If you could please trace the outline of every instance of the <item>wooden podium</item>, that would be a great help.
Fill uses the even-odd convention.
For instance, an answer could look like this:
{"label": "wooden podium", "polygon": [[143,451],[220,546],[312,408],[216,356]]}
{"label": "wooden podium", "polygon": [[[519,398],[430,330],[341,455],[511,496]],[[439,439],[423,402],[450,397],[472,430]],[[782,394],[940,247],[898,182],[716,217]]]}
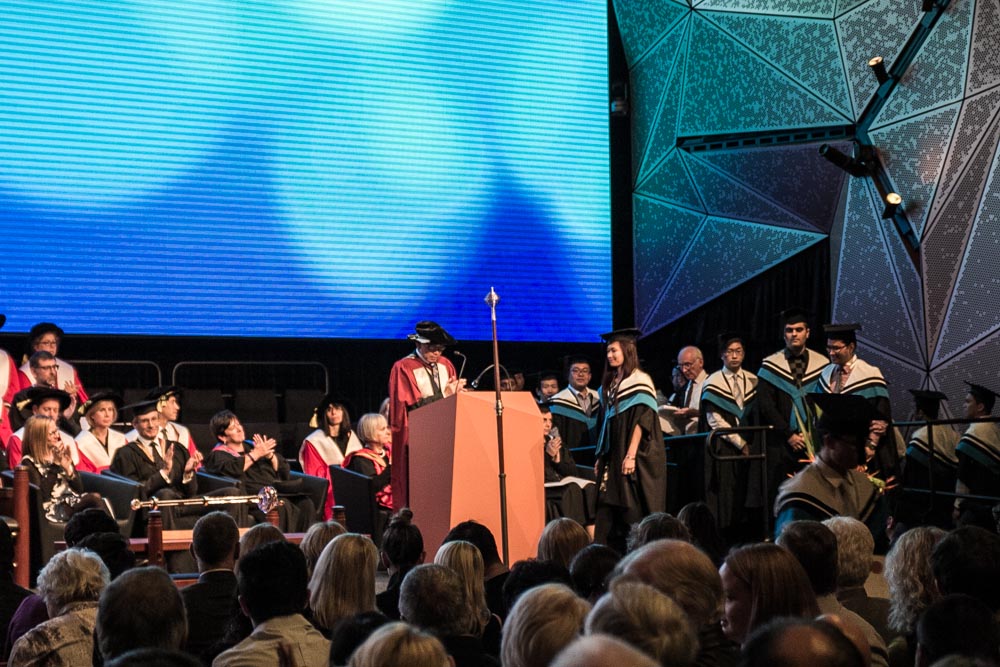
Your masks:
{"label": "wooden podium", "polygon": [[[488,526],[493,533],[502,558],[499,477],[495,392],[459,392],[415,410],[409,414],[409,496],[415,524],[422,531],[428,562],[432,560],[443,539],[453,525],[471,519]],[[532,394],[528,392],[503,392],[502,397],[508,528],[508,549],[511,562],[536,556],[538,538],[544,526],[544,484],[542,418]]]}

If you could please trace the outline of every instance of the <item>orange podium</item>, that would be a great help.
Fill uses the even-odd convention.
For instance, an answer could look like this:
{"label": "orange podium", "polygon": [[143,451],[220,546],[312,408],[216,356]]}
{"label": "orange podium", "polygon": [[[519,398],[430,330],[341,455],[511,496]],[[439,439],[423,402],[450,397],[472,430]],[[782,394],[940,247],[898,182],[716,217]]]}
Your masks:
{"label": "orange podium", "polygon": [[[409,497],[415,523],[422,531],[428,560],[432,559],[450,528],[460,522],[471,519],[488,526],[493,533],[502,557],[499,469],[495,392],[459,392],[415,410],[409,414]],[[511,562],[535,556],[539,537],[544,526],[544,487],[542,417],[530,392],[502,392],[508,531],[508,549]]]}

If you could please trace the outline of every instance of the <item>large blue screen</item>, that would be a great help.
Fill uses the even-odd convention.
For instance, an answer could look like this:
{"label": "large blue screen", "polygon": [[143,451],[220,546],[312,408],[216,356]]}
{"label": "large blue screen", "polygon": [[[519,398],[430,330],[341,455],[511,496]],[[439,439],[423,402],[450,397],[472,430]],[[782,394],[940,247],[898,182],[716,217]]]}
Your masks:
{"label": "large blue screen", "polygon": [[482,300],[492,284],[500,295],[500,335],[507,340],[591,341],[611,324],[606,28],[605,0],[7,0],[0,21],[0,222],[4,230],[0,311],[8,315],[7,330],[26,331],[35,321],[55,320],[70,333],[373,338],[400,338],[419,319],[436,319],[460,339],[489,339],[489,310]]}

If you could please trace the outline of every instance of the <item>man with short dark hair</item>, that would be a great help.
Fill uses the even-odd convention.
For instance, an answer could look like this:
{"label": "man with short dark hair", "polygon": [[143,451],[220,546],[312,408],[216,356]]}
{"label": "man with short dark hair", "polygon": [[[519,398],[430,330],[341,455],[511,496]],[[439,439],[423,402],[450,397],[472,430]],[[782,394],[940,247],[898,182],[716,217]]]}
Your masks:
{"label": "man with short dark hair", "polygon": [[308,597],[308,576],[305,556],[296,545],[282,541],[265,544],[241,556],[238,581],[239,601],[243,613],[251,619],[254,629],[249,637],[219,655],[213,662],[213,667],[232,667],[250,665],[294,664],[303,667],[326,667],[329,663],[330,642],[302,616]]}
{"label": "man with short dark hair", "polygon": [[199,574],[197,583],[182,588],[180,592],[187,613],[188,625],[188,638],[184,648],[188,652],[198,656],[208,663],[213,656],[208,651],[214,643],[222,638],[237,600],[237,580],[234,569],[239,550],[239,531],[236,523],[231,516],[223,512],[216,511],[199,518],[194,527],[192,535],[191,552],[196,561]]}
{"label": "man with short dark hair", "polygon": [[[956,446],[956,453],[958,461],[956,493],[991,496],[997,494],[1000,489],[1000,426],[992,422],[975,422],[970,424]],[[992,389],[976,384],[966,382],[969,387],[964,403],[965,415],[968,419],[990,418],[997,395]],[[975,502],[956,498],[955,506],[957,511]]]}
{"label": "man with short dark hair", "polygon": [[556,395],[559,391],[559,383],[558,376],[555,372],[549,371],[543,371],[539,376],[538,385],[535,392],[537,402],[542,403],[546,403]]}
{"label": "man with short dark hair", "polygon": [[597,415],[600,405],[596,391],[589,387],[592,380],[591,364],[587,358],[580,356],[570,357],[567,377],[568,381],[567,387],[551,396],[548,400],[552,415],[553,424],[568,449],[594,447],[597,443]]}
{"label": "man with short dark hair", "polygon": [[105,662],[134,649],[147,647],[179,650],[185,640],[187,629],[185,611],[179,592],[165,570],[157,567],[142,567],[126,571],[106,587],[100,598],[96,626],[96,641]]}
{"label": "man with short dark hair", "polygon": [[994,612],[1000,611],[1000,535],[972,525],[951,531],[935,547],[931,555],[931,566],[939,590],[943,595],[966,594],[981,600]]}

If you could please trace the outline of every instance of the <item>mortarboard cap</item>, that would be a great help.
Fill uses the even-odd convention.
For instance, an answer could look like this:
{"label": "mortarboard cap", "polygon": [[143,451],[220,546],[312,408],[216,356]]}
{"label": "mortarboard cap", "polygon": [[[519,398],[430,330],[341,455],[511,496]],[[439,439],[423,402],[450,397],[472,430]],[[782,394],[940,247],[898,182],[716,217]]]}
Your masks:
{"label": "mortarboard cap", "polygon": [[744,345],[743,337],[740,333],[732,331],[724,332],[718,335],[717,340],[719,352],[721,355],[733,341],[737,341]]}
{"label": "mortarboard cap", "polygon": [[935,390],[911,389],[909,391],[914,398],[915,404],[920,411],[929,417],[933,419],[937,418],[939,411],[941,401],[947,401],[947,396],[943,393]]}
{"label": "mortarboard cap", "polygon": [[406,336],[409,340],[424,344],[454,345],[456,341],[451,335],[438,324],[432,321],[420,321],[415,326],[415,332]]}
{"label": "mortarboard cap", "polygon": [[146,400],[135,403],[122,407],[121,411],[126,414],[129,421],[133,421],[138,417],[147,414],[151,412],[158,411],[157,407],[158,401],[154,400]]}
{"label": "mortarboard cap", "polygon": [[859,460],[865,460],[864,449],[872,420],[883,418],[868,401],[861,396],[852,394],[823,394],[810,394],[806,397],[817,409],[817,416],[815,426],[818,432],[837,436],[854,438],[859,449]]}
{"label": "mortarboard cap", "polygon": [[965,381],[969,388],[968,393],[979,402],[983,404],[986,408],[987,412],[992,412],[995,401],[998,394],[992,390],[984,386]]}
{"label": "mortarboard cap", "polygon": [[77,409],[77,413],[82,416],[86,415],[97,403],[104,401],[111,401],[115,406],[116,410],[121,410],[123,402],[122,396],[112,391],[105,391],[90,396],[87,401],[83,402]]}
{"label": "mortarboard cap", "polygon": [[0,328],[2,328],[5,324],[6,320],[6,316],[4,314],[0,314]]}
{"label": "mortarboard cap", "polygon": [[861,325],[856,323],[848,324],[827,324],[823,326],[824,332],[828,340],[838,340],[844,342],[845,344],[856,343],[856,332],[861,330]]}
{"label": "mortarboard cap", "polygon": [[792,307],[780,312],[780,318],[783,325],[799,323],[805,323],[808,325],[809,319],[811,314],[802,308],[796,307]]}
{"label": "mortarboard cap", "polygon": [[633,328],[624,328],[601,334],[601,338],[608,343],[615,341],[628,340],[634,342],[643,335],[640,329],[632,327]]}

